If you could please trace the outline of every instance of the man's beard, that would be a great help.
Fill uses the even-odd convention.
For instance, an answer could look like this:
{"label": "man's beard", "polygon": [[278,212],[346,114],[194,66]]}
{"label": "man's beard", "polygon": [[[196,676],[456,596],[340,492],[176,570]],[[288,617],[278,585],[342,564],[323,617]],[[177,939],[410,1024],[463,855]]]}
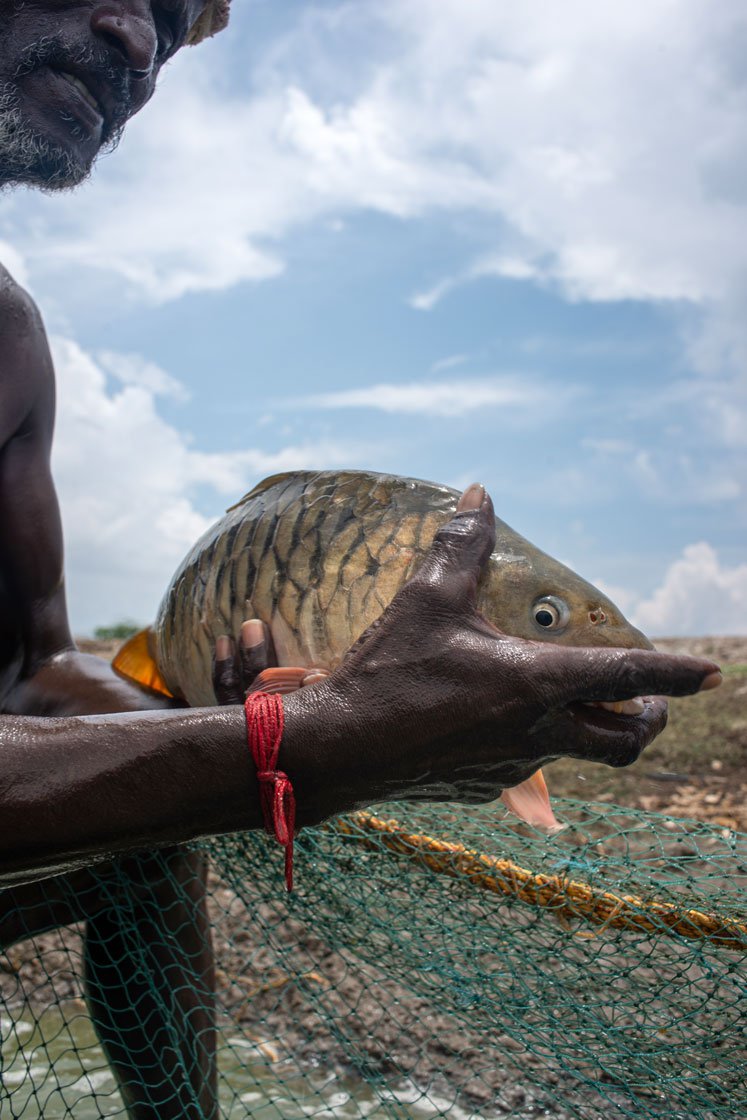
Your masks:
{"label": "man's beard", "polygon": [[70,188],[84,181],[90,172],[93,160],[87,167],[73,156],[68,149],[45,138],[27,124],[20,109],[18,93],[14,85],[7,83],[0,92],[0,185],[25,184],[51,191]]}
{"label": "man's beard", "polygon": [[[104,49],[83,48],[73,51],[56,38],[47,37],[26,48],[22,55],[13,80],[0,86],[0,185],[23,184],[51,191],[69,189],[80,184],[89,176],[97,155],[116,148],[130,113],[129,85],[124,71],[113,67],[109,56]],[[17,80],[39,68],[50,66],[63,70],[71,65],[81,66],[94,73],[109,85],[116,107],[114,119],[106,122],[102,143],[96,153],[88,159],[81,156],[73,144],[67,146],[45,135],[27,121],[23,114]],[[86,135],[73,115],[60,111],[60,117],[67,124],[71,139],[85,141]]]}

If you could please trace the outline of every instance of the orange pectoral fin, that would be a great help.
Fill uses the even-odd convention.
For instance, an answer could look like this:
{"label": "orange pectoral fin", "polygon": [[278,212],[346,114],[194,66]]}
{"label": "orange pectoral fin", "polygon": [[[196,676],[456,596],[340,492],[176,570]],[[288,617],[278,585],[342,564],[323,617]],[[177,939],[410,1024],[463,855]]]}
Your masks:
{"label": "orange pectoral fin", "polygon": [[167,685],[159,669],[151,650],[152,628],[146,628],[135,634],[119,649],[112,662],[112,668],[121,676],[153,692],[169,697],[174,695]]}
{"label": "orange pectoral fin", "polygon": [[544,829],[549,833],[560,831],[564,826],[559,823],[553,812],[542,770],[537,770],[531,777],[518,785],[503,791],[500,798],[510,811],[533,827]]}

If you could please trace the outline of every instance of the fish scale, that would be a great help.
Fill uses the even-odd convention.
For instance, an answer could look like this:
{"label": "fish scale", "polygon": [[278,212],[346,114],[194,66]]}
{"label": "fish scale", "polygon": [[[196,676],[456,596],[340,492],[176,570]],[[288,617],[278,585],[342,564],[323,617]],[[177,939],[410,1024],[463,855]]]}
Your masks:
{"label": "fish scale", "polygon": [[[153,632],[156,661],[170,691],[194,705],[213,705],[212,660],[215,641],[223,632],[236,635],[245,617],[261,618],[272,630],[280,665],[335,667],[355,640],[377,617],[419,565],[439,526],[454,515],[459,492],[434,483],[365,471],[303,472],[276,475],[255,487],[201,538],[179,568],[163,600]],[[540,550],[500,520],[496,518],[496,546],[479,589],[478,606],[496,627],[515,636],[572,645],[652,648],[649,642],[598,589]],[[564,625],[551,629],[539,625],[536,615],[548,597],[567,613]]]}

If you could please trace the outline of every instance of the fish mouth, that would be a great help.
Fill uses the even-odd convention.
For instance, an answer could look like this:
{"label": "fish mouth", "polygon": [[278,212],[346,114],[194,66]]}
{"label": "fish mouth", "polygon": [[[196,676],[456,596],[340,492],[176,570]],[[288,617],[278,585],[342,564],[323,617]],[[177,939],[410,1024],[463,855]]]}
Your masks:
{"label": "fish mouth", "polygon": [[643,725],[647,725],[652,717],[666,711],[666,701],[663,697],[639,696],[625,700],[609,701],[574,702],[566,707],[574,719],[593,730],[612,732],[635,731],[642,730]]}
{"label": "fish mouth", "polygon": [[626,700],[609,702],[603,701],[594,701],[586,702],[585,706],[598,708],[618,715],[633,716],[642,714],[645,708],[645,701],[641,696]]}

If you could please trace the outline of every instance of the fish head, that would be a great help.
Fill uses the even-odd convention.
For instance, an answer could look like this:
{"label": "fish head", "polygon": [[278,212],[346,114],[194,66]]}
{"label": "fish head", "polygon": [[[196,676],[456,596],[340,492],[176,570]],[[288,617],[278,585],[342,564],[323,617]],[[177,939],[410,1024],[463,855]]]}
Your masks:
{"label": "fish head", "polygon": [[[653,648],[646,636],[629,622],[619,608],[603,593],[568,567],[542,551],[503,522],[496,518],[496,545],[478,592],[478,606],[484,616],[503,632],[516,637],[568,646],[588,647]],[[541,770],[513,789],[503,790],[502,799],[513,814],[550,834],[563,828],[555,817]],[[581,707],[594,722],[603,719],[627,719],[631,713],[622,714],[614,704],[606,703]],[[591,711],[598,707],[607,708],[606,712]]]}
{"label": "fish head", "polygon": [[652,649],[653,645],[645,635],[628,621],[621,610],[602,592],[565,565],[543,552],[502,521],[496,518],[497,540],[478,594],[478,605],[483,614],[498,628],[512,636],[570,646],[591,646]]}

